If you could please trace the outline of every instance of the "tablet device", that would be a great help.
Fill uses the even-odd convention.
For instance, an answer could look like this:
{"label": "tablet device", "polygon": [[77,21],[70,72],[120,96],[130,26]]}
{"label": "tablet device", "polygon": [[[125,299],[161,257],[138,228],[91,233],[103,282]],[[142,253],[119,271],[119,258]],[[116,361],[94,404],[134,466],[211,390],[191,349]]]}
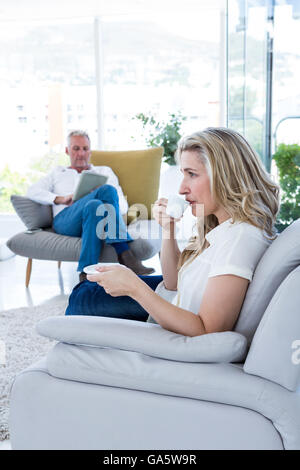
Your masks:
{"label": "tablet device", "polygon": [[95,189],[105,184],[108,178],[95,172],[87,171],[83,171],[81,174],[73,196],[73,202],[74,202],[83,197],[91,192]]}

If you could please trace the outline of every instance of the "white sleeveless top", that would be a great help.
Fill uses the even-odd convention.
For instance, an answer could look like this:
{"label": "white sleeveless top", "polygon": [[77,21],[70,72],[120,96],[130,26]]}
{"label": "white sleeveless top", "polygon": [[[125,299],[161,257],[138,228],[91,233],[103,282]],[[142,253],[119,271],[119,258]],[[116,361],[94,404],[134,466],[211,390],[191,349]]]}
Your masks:
{"label": "white sleeveless top", "polygon": [[239,222],[232,224],[232,219],[229,219],[211,230],[206,236],[210,246],[191,262],[188,260],[180,269],[178,275],[178,287],[177,294],[172,302],[176,306],[192,312],[198,314],[208,278],[221,275],[232,274],[247,279],[251,282],[254,271],[259,261],[271,242],[264,235],[262,230],[247,223]]}

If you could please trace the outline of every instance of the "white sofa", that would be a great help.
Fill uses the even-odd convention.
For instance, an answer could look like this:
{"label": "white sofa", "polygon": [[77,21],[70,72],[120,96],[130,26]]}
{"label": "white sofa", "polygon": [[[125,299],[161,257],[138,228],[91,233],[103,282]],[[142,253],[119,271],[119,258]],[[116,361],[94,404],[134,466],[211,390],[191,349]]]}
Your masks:
{"label": "white sofa", "polygon": [[[165,330],[157,324],[97,317],[53,317],[40,322],[37,327],[40,334],[58,341],[44,359],[18,375],[13,385],[11,396],[10,431],[13,449],[247,449],[300,449],[300,219],[289,227],[274,241],[261,260],[256,270],[234,332],[216,333],[194,338],[185,337]],[[160,285],[156,291],[168,299],[174,294]]]}

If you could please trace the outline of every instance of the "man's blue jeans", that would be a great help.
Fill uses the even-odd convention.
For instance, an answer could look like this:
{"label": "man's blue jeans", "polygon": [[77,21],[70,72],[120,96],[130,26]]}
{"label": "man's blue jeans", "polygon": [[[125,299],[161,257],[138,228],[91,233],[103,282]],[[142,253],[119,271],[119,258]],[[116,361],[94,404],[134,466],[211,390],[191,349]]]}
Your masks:
{"label": "man's blue jeans", "polygon": [[118,253],[123,250],[117,249],[118,245],[122,245],[124,249],[128,249],[126,243],[133,240],[128,234],[126,226],[119,209],[119,200],[117,191],[112,185],[104,185],[64,209],[54,217],[53,223],[53,227],[56,233],[69,236],[82,237],[82,244],[79,262],[77,271],[82,272],[84,267],[98,262],[103,242],[110,244],[114,244]]}
{"label": "man's blue jeans", "polygon": [[[148,317],[148,314],[141,305],[129,296],[125,296],[113,297],[105,292],[104,288],[98,285],[97,283],[86,280],[76,285],[73,290],[69,298],[69,303],[65,313],[67,315],[82,315],[99,316],[126,319],[140,321],[146,321]],[[157,275],[155,276],[139,276],[148,286],[155,290],[157,286],[163,279],[161,275]]]}

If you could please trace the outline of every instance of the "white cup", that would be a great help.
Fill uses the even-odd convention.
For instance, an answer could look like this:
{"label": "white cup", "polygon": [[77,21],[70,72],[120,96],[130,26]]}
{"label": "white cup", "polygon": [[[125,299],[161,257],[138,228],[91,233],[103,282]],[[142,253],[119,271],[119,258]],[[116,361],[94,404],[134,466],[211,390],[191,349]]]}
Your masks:
{"label": "white cup", "polygon": [[189,205],[189,203],[183,199],[183,198],[176,194],[177,195],[173,195],[169,196],[167,205],[166,210],[166,214],[176,219],[181,218],[185,210]]}
{"label": "white cup", "polygon": [[87,274],[91,274],[91,275],[96,274],[99,272],[96,270],[96,266],[97,267],[113,266],[117,266],[121,264],[119,263],[113,263],[109,262],[105,263],[106,262],[101,262],[94,265],[90,265],[84,268],[83,271]]}

